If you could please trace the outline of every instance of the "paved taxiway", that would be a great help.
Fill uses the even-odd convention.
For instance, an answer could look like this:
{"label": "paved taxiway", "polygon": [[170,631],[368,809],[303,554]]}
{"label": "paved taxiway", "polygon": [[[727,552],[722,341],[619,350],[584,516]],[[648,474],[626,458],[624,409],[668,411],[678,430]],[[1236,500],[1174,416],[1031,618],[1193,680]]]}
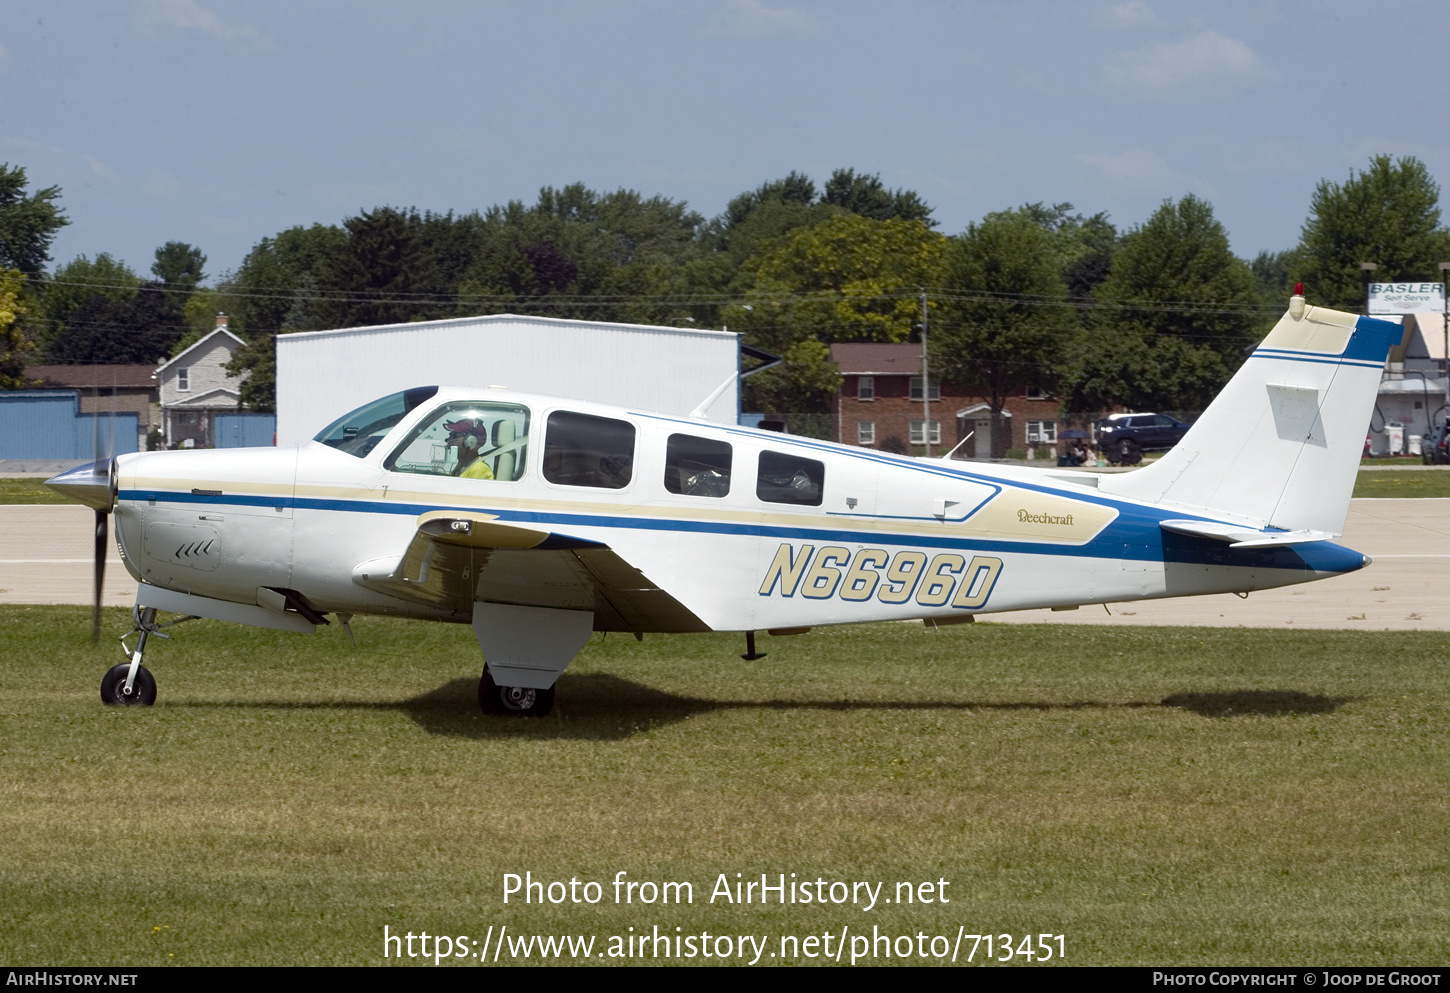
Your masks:
{"label": "paved taxiway", "polygon": [[[1034,610],[984,616],[983,621],[1074,624],[1243,626],[1247,627],[1450,630],[1450,504],[1450,499],[1357,499],[1352,502],[1342,543],[1370,556],[1374,563],[1365,570],[1319,582],[1252,594],[1245,599],[1230,595],[1139,602],[1067,611]],[[92,586],[92,511],[71,505],[0,506],[0,603],[88,603]],[[111,541],[102,602],[129,607],[135,600],[135,585],[126,572]]]}

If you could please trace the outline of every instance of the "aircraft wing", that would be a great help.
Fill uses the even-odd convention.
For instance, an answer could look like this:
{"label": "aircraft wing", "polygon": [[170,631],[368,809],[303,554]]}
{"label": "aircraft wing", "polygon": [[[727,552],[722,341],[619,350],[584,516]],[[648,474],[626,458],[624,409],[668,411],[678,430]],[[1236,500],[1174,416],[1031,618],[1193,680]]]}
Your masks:
{"label": "aircraft wing", "polygon": [[360,584],[395,596],[439,607],[465,618],[471,616],[473,602],[479,601],[595,612],[595,630],[670,632],[709,631],[707,625],[608,546],[595,541],[499,520],[493,515],[461,510],[430,512],[418,517],[414,536],[400,556],[368,560],[353,569],[353,579]]}
{"label": "aircraft wing", "polygon": [[1313,530],[1278,531],[1263,531],[1250,527],[1206,521],[1184,520],[1166,520],[1159,523],[1163,530],[1183,535],[1228,543],[1232,548],[1245,549],[1268,547],[1332,540],[1338,536],[1325,532]]}

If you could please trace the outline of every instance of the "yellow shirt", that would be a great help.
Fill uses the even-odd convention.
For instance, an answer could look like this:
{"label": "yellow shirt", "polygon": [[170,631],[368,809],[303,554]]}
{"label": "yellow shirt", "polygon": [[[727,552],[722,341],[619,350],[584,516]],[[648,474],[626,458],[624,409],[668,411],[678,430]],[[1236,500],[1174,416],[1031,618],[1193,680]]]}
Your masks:
{"label": "yellow shirt", "polygon": [[489,479],[494,479],[494,474],[485,462],[481,459],[476,459],[471,463],[458,474],[460,478]]}

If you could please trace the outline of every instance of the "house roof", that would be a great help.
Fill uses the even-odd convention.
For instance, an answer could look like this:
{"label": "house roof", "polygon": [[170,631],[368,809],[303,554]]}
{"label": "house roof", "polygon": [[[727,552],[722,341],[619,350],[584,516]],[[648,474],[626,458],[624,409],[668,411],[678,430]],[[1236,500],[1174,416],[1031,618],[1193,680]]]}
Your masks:
{"label": "house roof", "polygon": [[201,347],[219,335],[223,335],[233,341],[232,349],[242,346],[246,343],[235,334],[229,331],[224,325],[216,328],[180,353],[154,369],[158,373],[172,365],[178,363],[192,351]]}
{"label": "house roof", "polygon": [[921,375],[921,346],[916,344],[841,343],[830,346],[831,358],[839,367],[842,374],[853,375]]}
{"label": "house roof", "polygon": [[27,381],[40,380],[43,388],[97,389],[102,391],[114,387],[155,389],[157,382],[155,376],[156,367],[149,364],[122,364],[106,365],[84,364],[49,364],[25,367],[24,377]]}

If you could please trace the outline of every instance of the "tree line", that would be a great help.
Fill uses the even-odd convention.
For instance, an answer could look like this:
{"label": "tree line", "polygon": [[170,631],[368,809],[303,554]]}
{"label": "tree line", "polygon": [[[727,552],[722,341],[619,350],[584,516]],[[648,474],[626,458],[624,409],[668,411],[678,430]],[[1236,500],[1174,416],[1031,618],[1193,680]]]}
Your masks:
{"label": "tree line", "polygon": [[208,282],[202,250],[178,241],[158,247],[147,279],[102,251],[47,270],[50,240],[66,221],[55,186],[29,193],[23,167],[0,166],[0,267],[12,273],[0,286],[0,387],[22,387],[25,362],[151,362],[175,354],[211,330],[217,311],[246,343],[234,359],[246,407],[271,410],[276,334],[498,313],[665,325],[730,328],[751,344],[785,358],[779,366],[746,380],[746,408],[772,412],[825,411],[841,380],[828,352],[834,342],[919,340],[923,293],[934,374],[978,393],[998,412],[1007,397],[1035,387],[1059,396],[1065,409],[1200,409],[1222,386],[1281,312],[1294,281],[1304,281],[1314,303],[1355,311],[1363,302],[1360,261],[1375,261],[1380,281],[1431,281],[1450,254],[1450,234],[1440,222],[1439,189],[1418,159],[1377,156],[1343,182],[1318,183],[1297,246],[1248,261],[1235,257],[1209,202],[1190,194],[1164,203],[1144,222],[1121,231],[1104,213],[1086,216],[1069,203],[1033,203],[987,215],[958,234],[942,234],[929,206],[915,191],[888,188],[878,176],[837,169],[822,185],[796,171],[738,195],[717,218],[706,218],[679,201],[626,190],[599,193],[581,184],[543,189],[533,204],[516,201],[461,215],[387,206],[361,212],[337,225],[298,226],[259,240],[237,268]]}

